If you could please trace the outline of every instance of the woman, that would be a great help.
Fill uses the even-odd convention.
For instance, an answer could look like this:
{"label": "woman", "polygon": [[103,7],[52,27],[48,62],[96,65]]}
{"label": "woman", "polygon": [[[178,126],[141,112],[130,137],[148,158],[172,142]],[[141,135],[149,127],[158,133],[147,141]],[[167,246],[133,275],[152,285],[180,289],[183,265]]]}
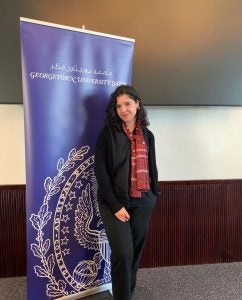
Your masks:
{"label": "woman", "polygon": [[147,234],[150,215],[155,203],[158,192],[158,179],[155,156],[155,152],[154,135],[146,128],[149,124],[146,112],[142,104],[141,98],[133,87],[128,85],[121,85],[111,95],[109,104],[106,111],[106,126],[104,126],[99,134],[96,145],[95,162],[95,172],[98,184],[98,199],[100,212],[111,249],[111,269],[113,298],[116,300],[130,300],[134,291],[136,282],[136,277],[142,251]]}

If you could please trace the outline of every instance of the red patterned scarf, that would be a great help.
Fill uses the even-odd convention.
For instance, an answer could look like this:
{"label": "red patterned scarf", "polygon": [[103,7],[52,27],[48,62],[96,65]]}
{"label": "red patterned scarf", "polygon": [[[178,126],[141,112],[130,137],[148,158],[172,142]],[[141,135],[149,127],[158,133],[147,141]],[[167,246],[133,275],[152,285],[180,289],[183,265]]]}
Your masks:
{"label": "red patterned scarf", "polygon": [[148,156],[147,147],[143,135],[142,130],[139,124],[137,124],[133,135],[125,124],[123,126],[124,130],[131,142],[131,173],[130,191],[129,193],[131,197],[135,197],[140,198],[142,192],[148,191],[150,188],[149,179]]}

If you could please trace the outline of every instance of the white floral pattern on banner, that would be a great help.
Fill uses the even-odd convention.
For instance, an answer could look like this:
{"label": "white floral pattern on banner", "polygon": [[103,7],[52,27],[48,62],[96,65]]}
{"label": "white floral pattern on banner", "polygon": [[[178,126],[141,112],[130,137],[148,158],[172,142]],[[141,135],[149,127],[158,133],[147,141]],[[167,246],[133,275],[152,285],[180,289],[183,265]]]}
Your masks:
{"label": "white floral pattern on banner", "polygon": [[[97,184],[93,168],[94,156],[88,157],[90,146],[84,146],[77,151],[75,148],[70,151],[66,161],[62,158],[59,159],[57,165],[57,175],[52,178],[48,177],[45,179],[44,186],[46,193],[44,197],[43,202],[37,214],[32,213],[30,218],[33,228],[37,231],[36,242],[31,244],[31,249],[34,256],[39,258],[39,264],[34,266],[35,274],[39,277],[44,277],[48,279],[46,287],[46,296],[53,298],[57,298],[102,285],[111,281],[110,268],[110,249],[104,229],[100,229],[102,223],[97,203]],[[76,242],[75,247],[85,248],[92,251],[92,255],[89,259],[77,261],[72,265],[66,265],[65,260],[65,256],[71,256],[74,238]],[[45,238],[46,233],[45,231],[47,223],[52,220],[53,224],[53,244],[50,238]],[[54,214],[50,207],[50,201],[53,196],[58,197],[55,208]],[[104,269],[102,279],[98,279],[98,275],[103,263]],[[62,279],[57,279],[55,275],[57,268],[62,275]],[[69,283],[69,289],[66,288]]]}

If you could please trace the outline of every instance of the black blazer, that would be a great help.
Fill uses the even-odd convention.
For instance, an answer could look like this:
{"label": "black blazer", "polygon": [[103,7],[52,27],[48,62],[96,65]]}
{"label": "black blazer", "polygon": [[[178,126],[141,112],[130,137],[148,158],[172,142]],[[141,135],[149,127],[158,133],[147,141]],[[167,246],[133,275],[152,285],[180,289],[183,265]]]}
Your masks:
{"label": "black blazer", "polygon": [[[129,199],[130,166],[130,141],[124,131],[120,131],[104,126],[101,130],[97,139],[95,153],[95,163],[94,165],[95,173],[98,185],[98,201],[107,204],[113,213],[115,213],[123,207],[123,203]],[[143,127],[142,129],[148,152],[149,175],[151,191],[156,195],[159,193],[158,182],[158,175],[156,163],[154,134],[147,128]]]}

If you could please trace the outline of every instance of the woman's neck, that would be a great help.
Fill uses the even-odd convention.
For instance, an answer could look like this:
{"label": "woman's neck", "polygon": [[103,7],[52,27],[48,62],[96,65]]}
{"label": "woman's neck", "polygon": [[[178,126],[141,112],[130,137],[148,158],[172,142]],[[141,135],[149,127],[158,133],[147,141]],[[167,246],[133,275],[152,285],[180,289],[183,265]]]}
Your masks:
{"label": "woman's neck", "polygon": [[133,132],[136,126],[136,121],[131,122],[125,123],[126,127],[128,128],[131,133]]}

